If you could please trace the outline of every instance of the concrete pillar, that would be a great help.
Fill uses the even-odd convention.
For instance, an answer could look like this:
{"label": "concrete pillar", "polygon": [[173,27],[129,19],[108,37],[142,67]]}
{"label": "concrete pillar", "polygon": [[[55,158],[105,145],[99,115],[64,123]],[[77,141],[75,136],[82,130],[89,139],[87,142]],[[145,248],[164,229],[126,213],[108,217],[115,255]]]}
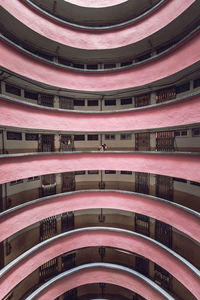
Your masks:
{"label": "concrete pillar", "polygon": [[55,152],[60,150],[60,135],[59,134],[55,134],[54,139],[54,146]]}
{"label": "concrete pillar", "polygon": [[150,174],[150,182],[149,191],[150,195],[155,196],[156,194],[156,175],[152,174]]}
{"label": "concrete pillar", "polygon": [[150,278],[152,278],[153,280],[154,276],[154,263],[151,261],[149,261],[149,274]]}
{"label": "concrete pillar", "polygon": [[150,104],[155,104],[156,102],[156,93],[155,92],[151,92],[150,97]]}
{"label": "concrete pillar", "polygon": [[60,96],[56,95],[54,97],[54,108],[59,108],[59,97]]}
{"label": "concrete pillar", "polygon": [[156,149],[156,134],[157,133],[154,132],[150,133],[150,149],[151,151],[155,151]]}
{"label": "concrete pillar", "polygon": [[150,218],[150,236],[153,240],[155,237],[155,219]]}
{"label": "concrete pillar", "polygon": [[56,192],[57,194],[62,192],[62,174],[59,173],[55,175],[56,177]]}

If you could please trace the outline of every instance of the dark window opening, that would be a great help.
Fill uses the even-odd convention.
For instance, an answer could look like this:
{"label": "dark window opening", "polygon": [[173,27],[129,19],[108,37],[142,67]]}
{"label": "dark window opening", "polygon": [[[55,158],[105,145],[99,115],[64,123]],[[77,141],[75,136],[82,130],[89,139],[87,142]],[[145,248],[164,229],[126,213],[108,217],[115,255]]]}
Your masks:
{"label": "dark window opening", "polygon": [[83,100],[74,100],[74,106],[85,106],[85,101]]}
{"label": "dark window opening", "polygon": [[106,140],[115,140],[115,135],[113,134],[106,134],[105,137]]}
{"label": "dark window opening", "polygon": [[98,69],[98,65],[96,64],[92,65],[94,64],[89,64],[88,66],[87,64],[87,69],[95,70]]}
{"label": "dark window opening", "polygon": [[98,106],[98,100],[88,100],[88,106]]}
{"label": "dark window opening", "polygon": [[123,62],[121,63],[121,67],[128,66],[132,64],[132,61],[127,61],[129,62]]}
{"label": "dark window opening", "polygon": [[24,97],[29,99],[38,100],[38,94],[33,92],[27,91],[25,89],[24,93]]}
{"label": "dark window opening", "polygon": [[83,135],[74,135],[74,140],[77,141],[84,141],[85,140],[85,136]]}
{"label": "dark window opening", "polygon": [[85,175],[85,171],[75,171],[75,175]]}
{"label": "dark window opening", "polygon": [[80,69],[84,69],[84,65],[83,64],[73,63],[73,67],[76,68]]}
{"label": "dark window opening", "polygon": [[20,180],[11,181],[10,184],[11,185],[13,185],[23,183],[23,179],[18,179]]}
{"label": "dark window opening", "polygon": [[88,135],[88,140],[98,140],[98,135],[96,135],[90,134],[92,135]]}
{"label": "dark window opening", "polygon": [[112,106],[116,105],[116,100],[112,99],[113,100],[105,100],[105,106],[109,106],[114,105]]}
{"label": "dark window opening", "polygon": [[131,140],[132,136],[133,135],[126,133],[128,134],[121,134],[120,137],[121,140]]}
{"label": "dark window opening", "polygon": [[104,64],[104,69],[109,69],[116,68],[116,64]]}
{"label": "dark window opening", "polygon": [[30,133],[26,133],[25,135],[25,139],[31,141],[35,141],[39,139],[39,135],[38,134]]}
{"label": "dark window opening", "polygon": [[195,79],[197,80],[194,80],[193,84],[193,88],[195,88],[200,87],[200,79]]}
{"label": "dark window opening", "polygon": [[21,89],[9,84],[6,84],[5,86],[6,92],[14,95],[21,96]]}
{"label": "dark window opening", "polygon": [[7,140],[22,140],[22,133],[18,132],[7,132]]}
{"label": "dark window opening", "polygon": [[190,90],[190,82],[187,82],[187,83],[180,85],[176,87],[176,93],[179,94],[177,93],[182,93],[186,91]]}
{"label": "dark window opening", "polygon": [[52,95],[45,94],[41,94],[40,97],[40,104],[44,106],[50,107],[54,107],[54,96]]}
{"label": "dark window opening", "polygon": [[121,105],[125,105],[132,104],[132,98],[128,98],[124,99],[121,99]]}
{"label": "dark window opening", "polygon": [[173,177],[173,180],[179,182],[187,183],[187,180],[180,178]]}
{"label": "dark window opening", "polygon": [[105,170],[105,174],[116,174],[116,171],[114,170]]}
{"label": "dark window opening", "polygon": [[190,184],[193,185],[200,186],[200,183],[199,182],[191,181],[190,180]]}
{"label": "dark window opening", "polygon": [[127,175],[131,175],[132,173],[132,171],[121,171],[120,174]]}
{"label": "dark window opening", "polygon": [[68,66],[71,66],[71,62],[70,62],[67,60],[61,57],[58,57],[58,63],[61,64]]}
{"label": "dark window opening", "polygon": [[196,128],[192,129],[192,136],[199,136],[200,134],[200,128]]}
{"label": "dark window opening", "polygon": [[99,174],[99,171],[97,170],[89,170],[88,173],[88,174],[92,175],[90,174]]}
{"label": "dark window opening", "polygon": [[151,52],[147,53],[138,57],[137,57],[135,61],[138,62],[145,60],[151,57],[151,53],[149,53]]}

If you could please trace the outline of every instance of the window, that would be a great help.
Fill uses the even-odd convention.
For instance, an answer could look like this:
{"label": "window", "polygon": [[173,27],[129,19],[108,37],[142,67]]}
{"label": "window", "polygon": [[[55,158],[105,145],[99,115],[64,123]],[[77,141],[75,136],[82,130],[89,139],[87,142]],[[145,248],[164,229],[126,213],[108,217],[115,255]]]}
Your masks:
{"label": "window", "polygon": [[49,107],[54,107],[54,97],[53,95],[45,94],[41,94],[40,97],[40,101],[41,105]]}
{"label": "window", "polygon": [[84,65],[82,64],[74,63],[73,66],[75,68],[84,69]]}
{"label": "window", "polygon": [[38,140],[39,139],[39,135],[34,133],[26,133],[25,136],[25,140],[34,141]]}
{"label": "window", "polygon": [[23,179],[19,179],[19,180],[12,181],[11,180],[10,185],[14,185],[18,184],[23,183]]}
{"label": "window", "polygon": [[121,63],[121,67],[131,65],[132,63],[132,61],[127,61],[129,62],[123,62]]}
{"label": "window", "polygon": [[105,170],[105,174],[116,174],[116,171],[114,170]]}
{"label": "window", "polygon": [[192,130],[192,136],[200,136],[200,128],[195,128],[193,129]]}
{"label": "window", "polygon": [[131,175],[132,173],[132,171],[121,171],[120,174],[127,175]]}
{"label": "window", "polygon": [[85,175],[85,171],[75,171],[75,175]]}
{"label": "window", "polygon": [[40,180],[40,176],[33,176],[35,177],[30,177],[28,178],[28,182],[33,181]]}
{"label": "window", "polygon": [[121,140],[131,140],[132,136],[132,134],[126,133],[125,134],[121,134],[120,137]]}
{"label": "window", "polygon": [[91,135],[88,135],[88,140],[98,140],[98,135],[93,134],[89,134]]}
{"label": "window", "polygon": [[93,70],[98,69],[98,65],[96,64],[92,65],[94,64],[90,65],[87,65],[87,69],[89,69]]}
{"label": "window", "polygon": [[128,98],[124,99],[121,99],[121,105],[125,105],[132,104],[132,98]]}
{"label": "window", "polygon": [[29,99],[38,100],[38,94],[33,92],[27,91],[25,89],[24,93],[24,97]]}
{"label": "window", "polygon": [[193,88],[195,88],[200,87],[200,79],[195,79],[197,80],[194,80],[193,84]]}
{"label": "window", "polygon": [[85,101],[83,100],[74,100],[74,106],[85,106]]}
{"label": "window", "polygon": [[105,102],[105,106],[115,106],[116,104],[116,100],[112,99],[113,100],[105,100],[104,104]]}
{"label": "window", "polygon": [[200,183],[199,182],[191,181],[190,180],[190,184],[193,185],[200,186]]}
{"label": "window", "polygon": [[13,94],[19,96],[21,96],[21,89],[9,84],[6,84],[5,86],[7,94],[8,93]]}
{"label": "window", "polygon": [[18,132],[7,132],[7,140],[22,140],[22,133]]}
{"label": "window", "polygon": [[99,171],[97,170],[91,170],[87,172],[89,173],[87,174],[91,174],[89,175],[94,174],[99,174]]}
{"label": "window", "polygon": [[61,64],[69,66],[71,66],[71,62],[70,62],[67,60],[61,57],[58,57],[58,63]]}
{"label": "window", "polygon": [[113,134],[105,134],[105,140],[115,140],[115,135]]}
{"label": "window", "polygon": [[88,106],[98,106],[98,100],[88,100]]}
{"label": "window", "polygon": [[149,53],[151,52],[147,53],[143,55],[142,55],[135,59],[137,60],[134,61],[139,62],[145,60],[151,57],[151,53]]}
{"label": "window", "polygon": [[187,180],[180,178],[173,177],[173,181],[181,182],[186,183],[187,183]]}
{"label": "window", "polygon": [[83,135],[74,135],[74,141],[84,141],[85,140],[85,136]]}
{"label": "window", "polygon": [[187,130],[182,130],[184,131],[175,131],[175,136],[187,136]]}
{"label": "window", "polygon": [[109,69],[116,68],[116,64],[104,64],[104,69]]}
{"label": "window", "polygon": [[177,95],[178,93],[182,93],[186,91],[190,90],[190,83],[188,82],[186,83],[176,87],[176,91]]}

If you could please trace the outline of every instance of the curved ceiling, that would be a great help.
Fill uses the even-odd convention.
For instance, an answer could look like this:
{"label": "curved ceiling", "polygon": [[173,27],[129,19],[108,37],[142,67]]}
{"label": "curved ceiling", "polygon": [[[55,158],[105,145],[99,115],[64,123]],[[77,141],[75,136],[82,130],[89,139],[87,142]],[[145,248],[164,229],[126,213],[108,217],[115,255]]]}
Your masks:
{"label": "curved ceiling", "polygon": [[[185,35],[183,33],[193,29],[199,23],[198,2],[196,1],[178,17],[166,26],[147,37],[132,44],[123,47],[112,49],[91,50],[76,48],[64,44],[63,39],[65,36],[65,27],[62,28],[63,32],[63,37],[59,42],[48,38],[49,32],[45,30],[45,35],[36,32],[28,27],[22,22],[17,19],[17,17],[13,16],[2,6],[0,9],[0,16],[1,14],[0,22],[2,29],[2,33],[10,36],[11,40],[17,40],[17,43],[25,47],[28,47],[36,51],[39,50],[49,55],[59,56],[64,58],[69,61],[88,63],[101,63],[121,61],[129,61],[145,52],[154,50],[161,45],[165,45],[174,40],[178,40]],[[60,26],[55,34],[60,33]],[[112,33],[116,36],[117,31],[116,30]],[[23,37],[20,33],[23,32]]]}
{"label": "curved ceiling", "polygon": [[140,63],[136,64],[132,67],[121,70],[98,72],[75,71],[66,67],[61,67],[55,63],[47,63],[47,61],[39,59],[31,55],[7,42],[2,40],[0,47],[1,53],[0,61],[2,67],[27,78],[50,85],[74,90],[85,91],[107,91],[131,88],[138,86],[146,85],[176,74],[182,72],[196,63],[198,64],[200,60],[199,41],[200,31],[199,31],[187,40],[178,47],[167,53],[156,58],[147,60],[145,63]]}
{"label": "curved ceiling", "polygon": [[46,17],[46,18],[35,10],[30,8],[29,6],[25,6],[24,3],[18,0],[11,0],[9,1],[1,0],[3,8],[9,12],[13,16],[22,22],[26,26],[39,34],[57,42],[75,48],[91,50],[97,50],[110,49],[122,47],[135,43],[149,37],[149,36],[165,27],[177,18],[193,4],[196,0],[186,0],[180,5],[180,0],[175,0],[167,2],[166,5],[157,10],[156,13],[148,15],[144,20],[124,28],[113,29],[100,32],[94,32],[94,30],[89,31],[76,29],[56,22]]}

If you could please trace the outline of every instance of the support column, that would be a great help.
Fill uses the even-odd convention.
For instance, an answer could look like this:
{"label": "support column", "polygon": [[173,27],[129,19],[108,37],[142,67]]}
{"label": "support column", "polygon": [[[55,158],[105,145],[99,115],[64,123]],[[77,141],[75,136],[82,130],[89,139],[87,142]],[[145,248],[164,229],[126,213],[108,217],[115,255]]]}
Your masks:
{"label": "support column", "polygon": [[59,134],[55,134],[54,141],[54,146],[55,152],[61,151],[60,150],[60,135]]}
{"label": "support column", "polygon": [[60,96],[56,95],[54,97],[54,108],[59,108],[60,104],[59,106],[59,97]]}

